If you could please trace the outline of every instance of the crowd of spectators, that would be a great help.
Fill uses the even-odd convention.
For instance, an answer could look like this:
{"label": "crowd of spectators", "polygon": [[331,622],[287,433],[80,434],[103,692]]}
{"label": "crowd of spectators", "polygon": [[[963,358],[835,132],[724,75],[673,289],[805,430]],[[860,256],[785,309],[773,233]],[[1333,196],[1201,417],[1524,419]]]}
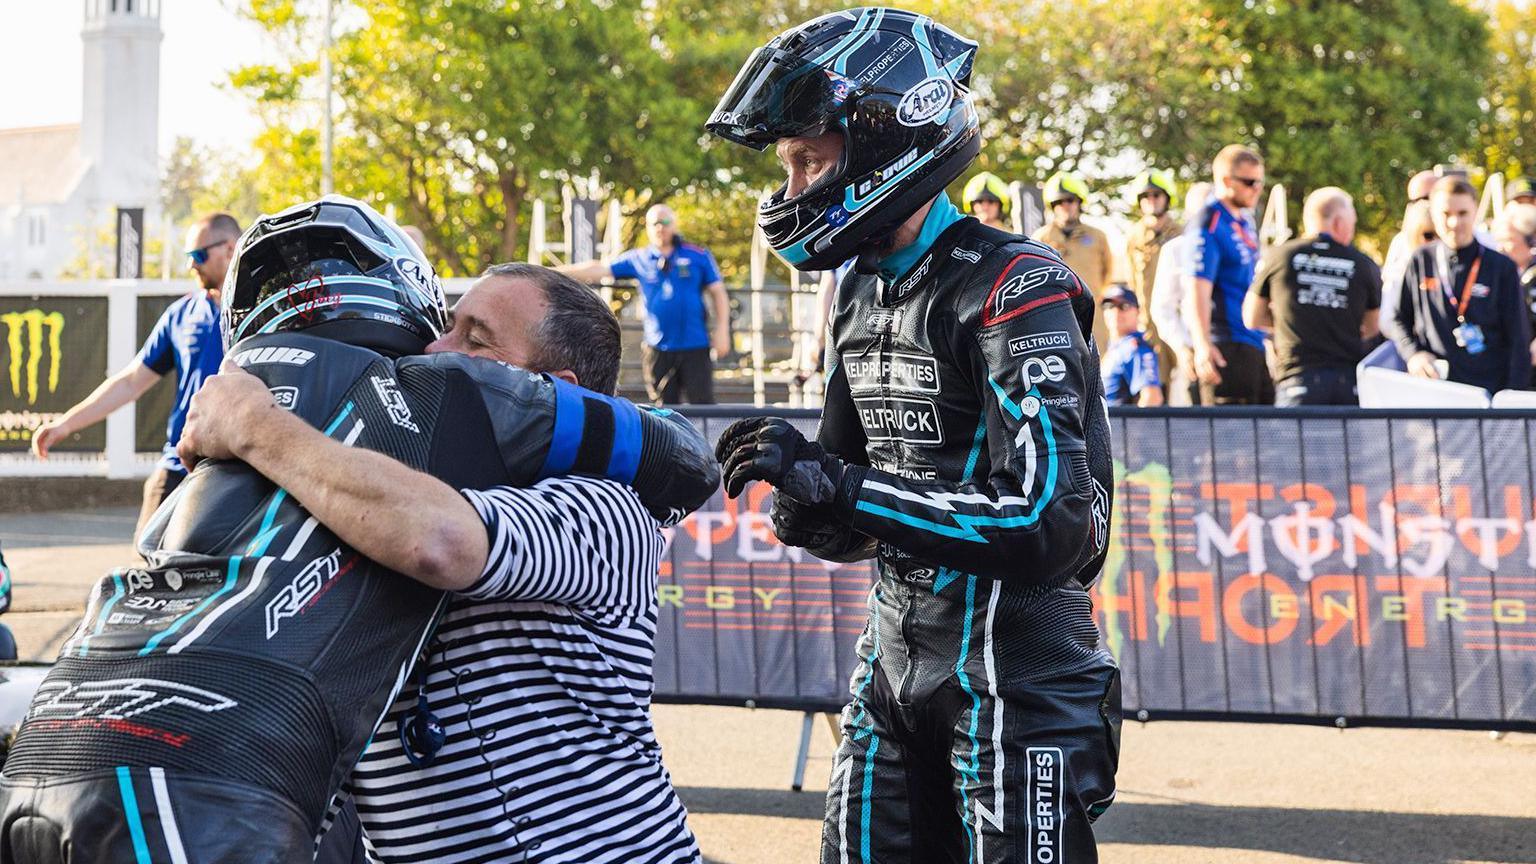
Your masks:
{"label": "crowd of spectators", "polygon": [[[1266,186],[1264,159],[1253,148],[1230,144],[1213,158],[1210,178],[1181,191],[1170,173],[1154,169],[1139,175],[1123,191],[1134,207],[1124,238],[1114,238],[1082,217],[1093,192],[1083,177],[1064,171],[1049,176],[1041,190],[1046,220],[1031,236],[1059,252],[1100,306],[1093,333],[1109,402],[1128,405],[1357,405],[1357,368],[1372,350],[1389,342],[1410,375],[1477,386],[1488,391],[1536,389],[1536,183],[1517,177],[1504,188],[1507,202],[1488,225],[1478,223],[1479,193],[1462,172],[1441,168],[1412,175],[1402,219],[1381,263],[1356,246],[1357,211],[1350,192],[1334,186],[1311,190],[1303,202],[1301,236],[1263,249],[1257,209]],[[1014,203],[1008,184],[993,174],[981,173],[965,185],[964,208],[978,218],[1005,229]]]}

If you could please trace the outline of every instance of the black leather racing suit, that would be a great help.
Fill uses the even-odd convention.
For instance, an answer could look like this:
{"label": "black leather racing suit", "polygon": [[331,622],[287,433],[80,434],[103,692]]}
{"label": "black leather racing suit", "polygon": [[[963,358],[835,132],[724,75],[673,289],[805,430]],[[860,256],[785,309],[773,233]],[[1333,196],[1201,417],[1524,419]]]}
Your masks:
{"label": "black leather racing suit", "polygon": [[[288,495],[241,462],[203,462],[157,513],[140,544],[149,566],[115,570],[98,584],[81,622],[31,703],[0,778],[0,863],[105,862],[292,862],[310,859],[326,808],[366,746],[438,618],[445,594],[384,569],[341,542]],[[391,360],[367,350],[298,333],[248,338],[231,353],[235,361],[264,380],[281,403],[340,441],[381,451],[460,488],[528,484],[551,474],[581,473],[631,482],[656,517],[668,521],[704,502],[719,480],[707,443],[683,417],[649,411],[495,362],[448,354]]]}
{"label": "black leather racing suit", "polygon": [[1118,669],[1099,644],[1086,587],[1102,568],[1107,543],[1112,475],[1108,425],[1091,333],[1092,298],[1050,248],[964,219],[948,227],[905,276],[886,286],[877,276],[850,273],[839,287],[831,324],[827,402],[818,437],[823,446],[852,463],[836,504],[847,529],[813,553],[838,561],[878,555],[879,572],[829,788],[822,862],[1080,862],[1097,860],[1090,824],[1113,799],[1120,717]]}

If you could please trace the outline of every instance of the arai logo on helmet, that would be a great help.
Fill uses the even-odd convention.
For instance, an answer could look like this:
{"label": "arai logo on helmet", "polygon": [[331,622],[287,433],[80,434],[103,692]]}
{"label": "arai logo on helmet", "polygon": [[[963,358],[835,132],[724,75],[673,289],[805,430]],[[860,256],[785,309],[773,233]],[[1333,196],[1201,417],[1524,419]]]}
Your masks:
{"label": "arai logo on helmet", "polygon": [[949,79],[942,77],[930,77],[907,91],[899,103],[897,117],[900,123],[907,126],[918,126],[940,117],[949,107],[952,93]]}
{"label": "arai logo on helmet", "polygon": [[827,210],[824,217],[826,223],[833,227],[840,227],[848,221],[848,213],[841,205],[835,205]]}
{"label": "arai logo on helmet", "polygon": [[439,304],[444,303],[444,298],[441,284],[436,275],[430,268],[426,268],[417,260],[407,257],[396,258],[396,269],[404,277],[420,292]]}

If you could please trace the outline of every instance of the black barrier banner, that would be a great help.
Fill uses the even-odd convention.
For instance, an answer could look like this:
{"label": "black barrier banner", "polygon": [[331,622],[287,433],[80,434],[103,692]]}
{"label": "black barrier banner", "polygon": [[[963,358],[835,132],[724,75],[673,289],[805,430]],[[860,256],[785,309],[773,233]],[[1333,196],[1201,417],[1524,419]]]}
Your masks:
{"label": "black barrier banner", "polygon": [[[52,421],[89,393],[103,380],[106,363],[107,299],[103,297],[22,297],[0,296],[0,452],[22,452],[29,449],[33,430],[42,423]],[[56,451],[99,451],[105,449],[105,429],[99,424],[58,444]]]}
{"label": "black barrier banner", "polygon": [[[135,451],[141,453],[159,453],[165,445],[167,420],[176,400],[177,375],[173,373],[164,376],[135,403]],[[142,346],[148,339],[162,315],[178,298],[171,296],[142,296],[136,299],[137,313],[136,346]]]}
{"label": "black barrier banner", "polygon": [[[1210,411],[1117,412],[1114,421],[1116,503],[1109,560],[1093,592],[1100,630],[1123,668],[1126,715],[1536,730],[1536,428],[1536,417],[1496,413],[1407,416],[1400,412]],[[869,564],[834,566],[776,542],[767,515],[769,490],[758,484],[736,502],[717,497],[672,532],[659,590],[658,699],[680,701],[754,702],[765,706],[834,710],[844,702],[873,575]],[[715,415],[697,419],[712,440],[735,418]],[[798,411],[807,432],[815,418]]]}

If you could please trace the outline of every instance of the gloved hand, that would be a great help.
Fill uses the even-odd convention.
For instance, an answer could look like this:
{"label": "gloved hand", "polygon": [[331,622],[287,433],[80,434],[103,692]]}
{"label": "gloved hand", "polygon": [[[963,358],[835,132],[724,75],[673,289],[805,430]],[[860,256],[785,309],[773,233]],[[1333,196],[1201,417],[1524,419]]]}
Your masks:
{"label": "gloved hand", "polygon": [[839,524],[823,506],[804,504],[783,492],[775,491],[769,513],[775,535],[785,545],[816,550],[838,547],[846,537],[849,529]]}
{"label": "gloved hand", "polygon": [[721,437],[716,448],[716,457],[722,464],[726,495],[735,498],[749,481],[762,480],[805,504],[822,504],[834,501],[846,467],[842,461],[826,453],[820,445],[809,441],[788,421],[778,418],[748,418],[732,424]]}

